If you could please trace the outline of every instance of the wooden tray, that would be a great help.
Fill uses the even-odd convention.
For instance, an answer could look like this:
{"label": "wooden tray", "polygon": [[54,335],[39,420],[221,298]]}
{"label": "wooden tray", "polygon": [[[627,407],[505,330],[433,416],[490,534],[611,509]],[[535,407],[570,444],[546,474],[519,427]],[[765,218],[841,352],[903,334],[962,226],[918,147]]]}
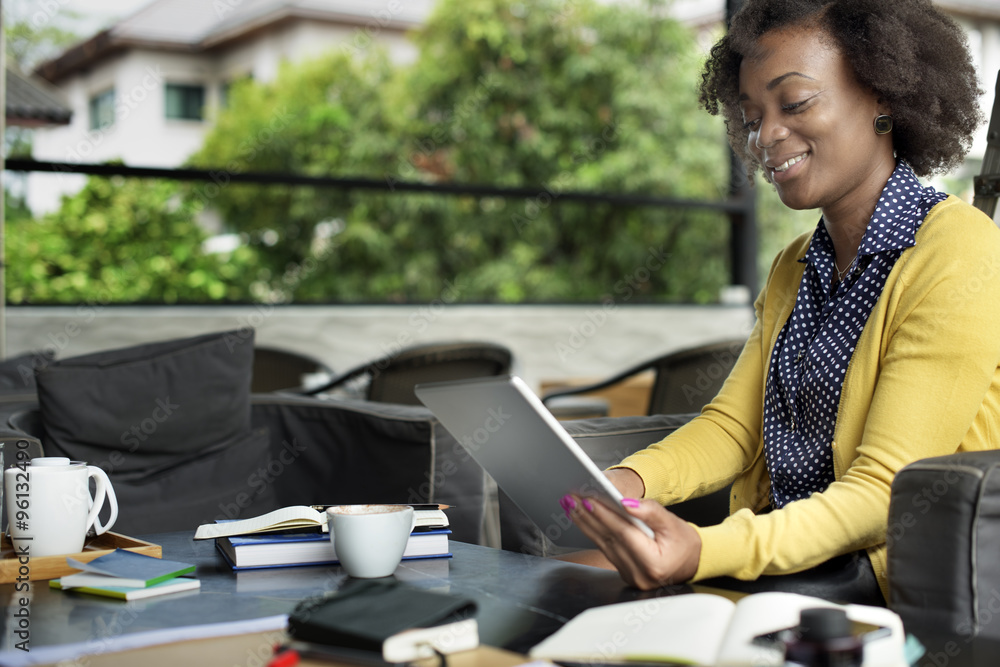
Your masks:
{"label": "wooden tray", "polygon": [[[119,548],[159,558],[162,558],[162,546],[112,532],[108,532],[88,539],[83,551],[79,553],[30,558],[27,566],[29,570],[28,579],[33,581],[51,579],[75,572],[78,570],[69,566],[66,561],[67,556],[82,562],[88,562]],[[5,533],[0,541],[0,584],[13,583],[19,579],[21,566],[9,537]]]}

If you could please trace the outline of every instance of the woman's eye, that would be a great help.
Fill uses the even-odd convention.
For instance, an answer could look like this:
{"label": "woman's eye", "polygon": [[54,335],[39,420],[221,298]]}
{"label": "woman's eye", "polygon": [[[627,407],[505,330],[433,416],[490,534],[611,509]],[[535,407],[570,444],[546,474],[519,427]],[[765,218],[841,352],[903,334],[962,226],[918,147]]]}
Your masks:
{"label": "woman's eye", "polygon": [[743,124],[743,128],[746,130],[753,130],[759,125],[760,121],[759,119],[752,119],[754,120],[745,121]]}
{"label": "woman's eye", "polygon": [[802,106],[805,102],[801,100],[800,102],[796,102],[788,104],[782,105],[782,110],[787,111],[793,111],[797,109]]}

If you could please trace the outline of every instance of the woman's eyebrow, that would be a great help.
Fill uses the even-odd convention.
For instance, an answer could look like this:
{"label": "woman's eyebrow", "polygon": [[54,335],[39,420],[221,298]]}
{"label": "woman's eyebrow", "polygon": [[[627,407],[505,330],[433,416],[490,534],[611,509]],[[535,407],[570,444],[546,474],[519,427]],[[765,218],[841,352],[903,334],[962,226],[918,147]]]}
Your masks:
{"label": "woman's eyebrow", "polygon": [[796,71],[792,71],[779,76],[769,82],[766,86],[766,90],[772,90],[787,78],[794,76],[802,77],[814,81],[814,78]]}
{"label": "woman's eyebrow", "polygon": [[[798,76],[815,82],[814,78],[797,71],[792,71],[781,75],[773,79],[765,85],[766,90],[771,91],[785,80],[791,77]],[[749,99],[749,96],[745,93],[741,93],[738,99],[740,101],[744,101]]]}

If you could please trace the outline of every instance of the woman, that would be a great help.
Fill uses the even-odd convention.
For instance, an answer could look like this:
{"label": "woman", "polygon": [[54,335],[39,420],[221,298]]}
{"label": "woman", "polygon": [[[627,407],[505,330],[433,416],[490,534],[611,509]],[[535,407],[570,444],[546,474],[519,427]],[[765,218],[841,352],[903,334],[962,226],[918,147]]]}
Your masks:
{"label": "woman", "polygon": [[[924,0],[747,0],[724,38],[713,48],[703,76],[702,101],[711,113],[723,112],[733,149],[743,157],[750,177],[759,168],[788,207],[822,211],[816,230],[796,239],[777,256],[756,306],[757,324],[722,392],[695,419],[664,441],[631,456],[606,474],[626,498],[622,503],[656,532],[654,541],[602,504],[571,495],[563,499],[564,509],[602,551],[578,560],[617,568],[626,581],[642,589],[721,576],[748,580],[809,570],[838,557],[852,557],[874,600],[887,596],[885,537],[892,477],[906,464],[925,457],[997,447],[1000,418],[1000,231],[984,214],[956,198],[921,186],[914,177],[953,168],[961,161],[980,118],[976,77],[961,30]],[[719,525],[696,529],[662,507],[725,487],[732,481],[731,515]]]}

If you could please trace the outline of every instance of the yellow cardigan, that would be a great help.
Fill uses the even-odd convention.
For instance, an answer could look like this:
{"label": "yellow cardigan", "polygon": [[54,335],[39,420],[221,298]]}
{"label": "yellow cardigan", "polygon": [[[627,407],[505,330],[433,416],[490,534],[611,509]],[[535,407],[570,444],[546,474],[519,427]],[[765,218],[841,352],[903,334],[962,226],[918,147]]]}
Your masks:
{"label": "yellow cardigan", "polygon": [[663,441],[626,458],[619,466],[634,469],[644,480],[647,496],[667,505],[715,491],[733,482],[730,516],[719,525],[699,529],[703,548],[694,581],[722,575],[745,579],[805,570],[835,556],[866,548],[882,591],[887,597],[886,541],[890,485],[898,470],[921,458],[1000,447],[1000,231],[989,217],[953,196],[932,208],[918,231],[915,246],[904,250],[890,273],[850,360],[840,400],[832,446],[835,479],[826,490],[767,514],[754,514],[769,505],[769,480],[763,453],[762,422],[764,387],[772,348],[793,307],[805,265],[797,261],[805,255],[812,233],[799,236],[776,257],[762,293],[755,302],[756,323],[741,356],[718,396],[692,421]]}

